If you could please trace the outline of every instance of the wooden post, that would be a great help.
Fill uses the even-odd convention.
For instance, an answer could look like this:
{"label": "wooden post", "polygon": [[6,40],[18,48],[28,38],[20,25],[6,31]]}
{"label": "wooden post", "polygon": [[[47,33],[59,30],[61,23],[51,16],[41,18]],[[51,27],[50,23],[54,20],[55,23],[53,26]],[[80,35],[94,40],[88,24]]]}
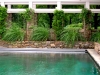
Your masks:
{"label": "wooden post", "polygon": [[[9,27],[11,25],[12,19],[12,13],[8,13],[7,20],[7,26]],[[11,5],[9,3],[7,6],[8,9],[11,9]]]}
{"label": "wooden post", "polygon": [[[33,28],[32,30],[32,26],[34,26],[34,15],[30,21],[27,21],[27,22],[26,30],[25,41],[29,41],[30,40],[30,36],[32,32]],[[36,21],[36,23],[37,23],[37,22]]]}
{"label": "wooden post", "polygon": [[84,37],[86,38],[86,42],[87,40],[88,42],[91,37],[91,29],[90,31],[91,25],[90,24],[86,24],[85,22],[85,18],[83,21],[84,21],[83,25],[84,23]]}

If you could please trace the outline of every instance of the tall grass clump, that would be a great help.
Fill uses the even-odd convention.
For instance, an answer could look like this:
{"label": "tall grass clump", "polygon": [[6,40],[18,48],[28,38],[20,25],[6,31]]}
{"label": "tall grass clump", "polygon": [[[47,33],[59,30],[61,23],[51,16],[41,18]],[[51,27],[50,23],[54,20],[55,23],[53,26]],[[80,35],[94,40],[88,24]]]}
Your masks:
{"label": "tall grass clump", "polygon": [[24,40],[24,36],[25,34],[23,30],[16,24],[15,23],[9,28],[8,28],[3,38],[3,40],[10,41],[20,41]]}
{"label": "tall grass clump", "polygon": [[75,42],[80,40],[81,36],[79,32],[79,29],[69,28],[67,28],[62,31],[60,39],[63,41],[65,41],[67,45],[69,45],[73,46],[75,43]]}
{"label": "tall grass clump", "polygon": [[83,24],[81,23],[77,23],[79,24],[71,24],[66,26],[65,28],[73,28],[78,29],[82,29]]}
{"label": "tall grass clump", "polygon": [[46,41],[49,37],[49,30],[47,28],[43,27],[36,27],[32,29],[34,30],[33,31],[30,37],[30,40],[37,41]]}

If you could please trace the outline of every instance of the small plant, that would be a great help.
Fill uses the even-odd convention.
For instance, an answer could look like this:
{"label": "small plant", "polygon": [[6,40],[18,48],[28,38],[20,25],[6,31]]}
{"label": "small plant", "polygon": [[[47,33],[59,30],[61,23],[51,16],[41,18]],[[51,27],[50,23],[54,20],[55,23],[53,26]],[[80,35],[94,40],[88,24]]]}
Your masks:
{"label": "small plant", "polygon": [[14,23],[9,29],[8,28],[3,38],[3,40],[10,41],[20,41],[24,40],[24,31],[18,26]]}
{"label": "small plant", "polygon": [[76,41],[79,41],[80,37],[79,30],[80,29],[69,28],[65,29],[62,31],[60,39],[63,41],[65,41],[67,45],[69,45],[73,46]]}
{"label": "small plant", "polygon": [[35,27],[33,30],[33,31],[30,37],[30,40],[39,41],[46,41],[49,37],[49,30],[47,28],[41,27]]}

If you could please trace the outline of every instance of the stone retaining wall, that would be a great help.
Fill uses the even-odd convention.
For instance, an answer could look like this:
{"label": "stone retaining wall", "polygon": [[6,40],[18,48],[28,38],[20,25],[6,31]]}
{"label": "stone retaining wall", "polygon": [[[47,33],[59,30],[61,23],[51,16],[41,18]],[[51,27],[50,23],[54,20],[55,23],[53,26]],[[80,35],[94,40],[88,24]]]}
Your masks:
{"label": "stone retaining wall", "polygon": [[79,42],[75,43],[75,45],[73,47],[69,45],[68,46],[65,42],[61,41],[22,41],[22,42],[8,43],[6,46],[6,47],[11,48],[69,48],[82,49],[94,49],[94,43],[90,42]]}

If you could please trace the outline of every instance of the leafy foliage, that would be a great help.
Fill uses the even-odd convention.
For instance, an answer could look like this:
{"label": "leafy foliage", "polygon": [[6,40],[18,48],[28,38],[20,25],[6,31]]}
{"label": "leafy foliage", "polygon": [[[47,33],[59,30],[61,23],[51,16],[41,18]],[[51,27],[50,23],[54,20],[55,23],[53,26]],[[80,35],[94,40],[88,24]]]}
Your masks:
{"label": "leafy foliage", "polygon": [[80,23],[77,23],[79,24],[71,24],[66,26],[65,28],[74,28],[72,27],[82,29],[82,25],[84,24]]}
{"label": "leafy foliage", "polygon": [[14,23],[9,29],[8,28],[3,38],[3,40],[10,41],[20,41],[24,40],[24,31],[18,26]]}
{"label": "leafy foliage", "polygon": [[86,24],[87,24],[91,23],[92,19],[92,14],[91,10],[89,10],[85,8],[83,9],[82,10],[81,16],[84,20],[85,19]]}
{"label": "leafy foliage", "polygon": [[7,9],[4,7],[0,7],[0,25],[4,25],[5,23],[5,22],[7,15]]}
{"label": "leafy foliage", "polygon": [[19,13],[15,13],[13,14],[12,15],[12,22],[16,23],[20,26],[18,27],[25,28],[26,26],[26,21],[23,16]]}
{"label": "leafy foliage", "polygon": [[100,42],[100,32],[98,31],[96,32],[94,32],[91,37],[91,41],[98,42]]}
{"label": "leafy foliage", "polygon": [[49,17],[48,14],[47,14],[41,13],[43,14],[38,14],[38,26],[43,27],[49,28],[50,27],[49,23],[50,25],[49,21]]}
{"label": "leafy foliage", "polygon": [[47,28],[41,27],[35,27],[33,30],[32,34],[30,38],[30,40],[39,41],[46,41],[49,37],[49,30]]}
{"label": "leafy foliage", "polygon": [[69,45],[73,46],[75,42],[80,40],[82,36],[81,35],[79,32],[79,29],[77,28],[72,27],[68,28],[65,28],[61,33],[60,39],[63,41],[65,41],[67,45]]}
{"label": "leafy foliage", "polygon": [[34,13],[33,9],[31,9],[27,8],[25,12],[21,13],[24,19],[28,21],[31,20],[34,15]]}
{"label": "leafy foliage", "polygon": [[63,28],[65,25],[65,15],[63,10],[55,10],[54,13],[52,25],[52,27],[55,31],[57,37],[56,37],[59,41],[59,38],[60,34],[63,29]]}
{"label": "leafy foliage", "polygon": [[67,25],[61,33],[60,36],[61,34],[60,39],[60,40],[64,41],[69,45],[73,46],[76,41],[81,41],[85,40],[81,34],[80,32],[79,34],[79,30],[82,29],[82,23],[77,23],[79,24],[75,24]]}
{"label": "leafy foliage", "polygon": [[[25,28],[26,26],[26,19],[24,18],[24,14],[22,13],[12,13],[12,22],[17,23],[18,23],[18,24],[21,28]],[[24,9],[28,8],[28,5],[12,5],[12,8],[17,9],[15,8],[19,8],[23,9],[24,7]],[[25,13],[25,12],[24,11],[24,13]]]}
{"label": "leafy foliage", "polygon": [[57,32],[58,31],[62,29],[63,29],[64,25],[65,27],[64,22],[64,16],[65,18],[64,14],[65,16],[64,11],[60,10],[55,10],[54,13],[53,21],[52,26],[53,24],[53,30],[54,28]]}
{"label": "leafy foliage", "polygon": [[1,38],[2,38],[6,30],[6,26],[0,25],[0,34]]}
{"label": "leafy foliage", "polygon": [[6,30],[5,22],[6,24],[7,13],[7,9],[4,7],[0,7],[0,36],[2,37],[4,33],[6,31],[5,28]]}

